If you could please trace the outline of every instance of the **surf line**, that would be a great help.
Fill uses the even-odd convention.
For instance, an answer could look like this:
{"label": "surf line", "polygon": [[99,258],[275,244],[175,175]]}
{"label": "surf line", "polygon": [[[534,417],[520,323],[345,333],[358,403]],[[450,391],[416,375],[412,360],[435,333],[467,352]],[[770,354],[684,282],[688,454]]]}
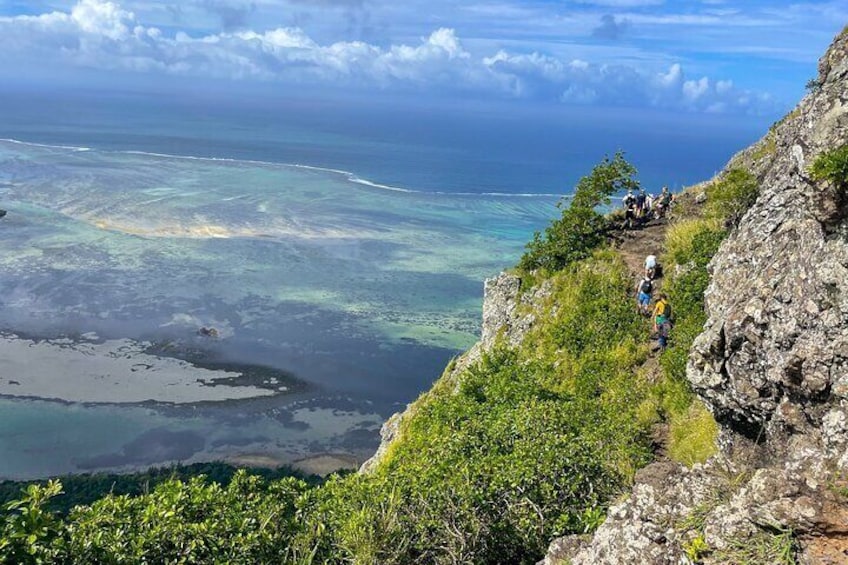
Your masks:
{"label": "surf line", "polygon": [[76,152],[98,152],[110,154],[123,154],[145,156],[170,159],[191,160],[224,163],[241,163],[260,166],[292,168],[334,174],[344,177],[348,182],[371,188],[415,195],[427,195],[469,197],[478,197],[482,196],[500,198],[570,198],[572,194],[554,193],[516,193],[494,192],[465,192],[431,191],[405,188],[378,183],[361,177],[353,172],[339,169],[296,163],[291,163],[222,157],[210,157],[162,153],[137,150],[98,150],[82,146],[55,145],[30,142],[8,138],[0,138],[0,142],[6,142],[21,145],[37,147],[70,150]]}

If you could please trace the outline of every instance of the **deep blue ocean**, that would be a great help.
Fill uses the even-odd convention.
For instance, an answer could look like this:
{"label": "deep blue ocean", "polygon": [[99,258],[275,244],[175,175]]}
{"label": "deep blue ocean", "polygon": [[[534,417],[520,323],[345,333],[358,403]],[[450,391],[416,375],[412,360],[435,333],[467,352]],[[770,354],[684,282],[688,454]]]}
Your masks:
{"label": "deep blue ocean", "polygon": [[[764,120],[518,105],[323,98],[267,91],[262,94],[181,92],[155,93],[0,91],[0,207],[10,212],[0,223],[0,332],[53,339],[137,340],[210,362],[261,366],[299,382],[296,392],[240,401],[171,406],[166,404],[55,402],[49,394],[14,395],[13,372],[0,375],[0,477],[21,477],[219,458],[241,461],[260,455],[280,462],[322,453],[349,454],[361,459],[376,446],[380,421],[427,389],[450,358],[473,343],[478,333],[483,280],[516,263],[526,242],[557,213],[556,202],[605,155],[623,149],[649,191],[666,184],[676,189],[708,178],[768,127]],[[216,339],[197,336],[201,327],[215,327]],[[117,382],[134,376],[108,375]]]}

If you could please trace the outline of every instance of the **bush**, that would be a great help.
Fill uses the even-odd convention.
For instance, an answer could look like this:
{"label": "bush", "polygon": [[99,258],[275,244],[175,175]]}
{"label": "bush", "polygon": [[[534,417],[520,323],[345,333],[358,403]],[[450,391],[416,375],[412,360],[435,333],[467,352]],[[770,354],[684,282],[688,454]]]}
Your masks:
{"label": "bush", "polygon": [[677,222],[668,227],[665,239],[666,264],[685,265],[693,261],[693,241],[695,237],[704,232],[719,233],[723,232],[720,221],[713,219],[697,218]]}
{"label": "bush", "polygon": [[[498,348],[448,383],[443,380],[415,404],[412,415],[403,421],[399,440],[373,476],[348,478],[332,487],[345,494],[333,496],[334,513],[328,509],[321,519],[335,533],[326,555],[355,562],[406,563],[536,563],[553,536],[591,531],[602,521],[607,502],[621,491],[650,456],[646,426],[639,420],[638,403],[647,396],[648,384],[632,376],[636,367],[645,359],[645,351],[636,345],[643,340],[644,324],[631,306],[629,272],[613,252],[603,252],[570,267],[551,279],[552,295],[538,319],[542,321],[516,350]],[[364,512],[369,513],[369,528],[362,525]]]}
{"label": "bush", "polygon": [[[108,494],[137,496],[151,491],[156,486],[169,480],[179,479],[185,481],[201,475],[209,482],[219,483],[226,487],[236,474],[239,469],[223,462],[208,462],[185,465],[176,465],[164,467],[152,467],[145,471],[125,474],[103,473],[68,475],[55,478],[62,484],[62,494],[48,499],[45,508],[65,515],[74,507],[80,505],[89,505]],[[308,476],[289,467],[284,466],[276,469],[251,468],[245,470],[252,475],[257,475],[268,481],[292,476],[302,479],[311,484],[318,484],[321,478],[314,476]],[[0,482],[0,505],[16,500],[28,483],[8,480]],[[48,480],[32,482],[46,487]]]}
{"label": "bush", "polygon": [[650,460],[649,422],[642,409],[649,396],[649,383],[633,374],[647,356],[644,322],[632,308],[630,273],[615,252],[603,251],[558,273],[551,280],[551,296],[523,345],[515,349],[498,347],[458,375],[442,379],[418,401],[402,423],[399,438],[373,474],[336,477],[315,488],[294,478],[271,482],[239,472],[226,487],[200,478],[167,481],[142,496],[110,495],[90,505],[74,508],[63,523],[43,508],[58,486],[48,493],[34,485],[23,502],[13,504],[0,540],[0,562],[31,563],[313,563],[536,563],[556,535],[591,532],[603,521],[608,502],[628,487],[637,469]]}
{"label": "bush", "polygon": [[848,188],[848,143],[836,149],[823,153],[815,160],[810,169],[811,176],[816,180],[829,182],[838,189],[843,190]]}
{"label": "bush", "polygon": [[56,481],[51,481],[45,486],[33,484],[26,488],[21,499],[5,505],[6,514],[0,530],[0,563],[13,563],[17,565],[46,564],[56,562],[59,555],[54,543],[61,540],[64,527],[54,514],[45,509],[47,504],[52,498],[61,494],[61,484]]}
{"label": "bush", "polygon": [[759,185],[757,180],[748,170],[736,168],[729,171],[721,178],[706,188],[707,201],[706,213],[708,217],[723,219],[728,226],[736,226],[746,212],[755,202],[759,192]]}
{"label": "bush", "polygon": [[289,542],[301,527],[297,514],[297,501],[309,485],[296,479],[286,479],[268,484],[258,477],[239,472],[225,489],[217,483],[207,484],[201,476],[186,482],[173,480],[160,485],[151,493],[142,497],[108,496],[89,507],[78,507],[71,512],[68,520],[67,563],[225,563],[242,564],[287,562],[290,557]]}
{"label": "bush", "polygon": [[623,190],[639,187],[635,177],[637,170],[623,158],[623,153],[619,152],[610,160],[607,156],[593,170],[591,174],[580,179],[575,189],[575,194],[569,203],[565,198],[557,205],[563,209],[561,218],[554,220],[545,230],[544,234],[536,232],[519,264],[519,268],[527,272],[542,269],[552,272],[563,268],[570,263],[589,257],[593,251],[605,241],[605,231],[608,226],[608,220],[595,209],[603,204],[610,205],[610,195]]}

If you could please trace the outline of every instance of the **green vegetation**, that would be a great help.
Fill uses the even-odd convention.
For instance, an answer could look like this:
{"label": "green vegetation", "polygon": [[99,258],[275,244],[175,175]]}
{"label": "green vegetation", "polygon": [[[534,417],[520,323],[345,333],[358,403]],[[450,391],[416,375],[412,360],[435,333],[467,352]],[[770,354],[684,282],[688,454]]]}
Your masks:
{"label": "green vegetation", "polygon": [[[55,522],[33,541],[39,552],[66,563],[178,562],[189,554],[193,563],[535,563],[555,535],[592,531],[602,522],[608,501],[627,488],[636,470],[650,460],[649,428],[639,419],[639,403],[651,393],[648,383],[632,375],[646,357],[644,322],[632,308],[630,274],[615,253],[603,250],[551,277],[552,293],[537,325],[522,347],[512,350],[500,346],[460,374],[447,374],[415,404],[412,416],[404,419],[400,439],[373,474],[333,478],[318,488],[295,479],[267,482],[257,477],[238,475],[226,488],[201,479],[163,482],[147,494],[135,497],[112,495],[72,511],[64,522]],[[17,524],[3,535],[7,539],[30,539],[28,525]]]}
{"label": "green vegetation", "polygon": [[828,182],[841,191],[848,189],[848,143],[836,149],[822,153],[814,162],[810,169],[811,176],[816,180]]}
{"label": "green vegetation", "polygon": [[757,180],[748,170],[736,168],[729,171],[708,187],[706,193],[707,197],[706,216],[713,218],[722,218],[730,226],[737,225],[746,211],[751,207],[756,200],[759,190],[759,185]]}
{"label": "green vegetation", "polygon": [[635,179],[636,169],[624,159],[623,153],[619,152],[612,159],[606,158],[594,168],[591,174],[580,179],[575,189],[575,193],[570,202],[564,199],[558,204],[563,209],[561,218],[555,220],[548,226],[543,234],[536,232],[533,239],[527,246],[527,251],[520,261],[519,268],[524,271],[530,272],[540,268],[553,273],[573,262],[581,260],[591,255],[592,251],[605,242],[609,221],[596,209],[602,205],[610,205],[610,196],[625,189],[638,188],[638,184]]}
{"label": "green vegetation", "polygon": [[695,218],[681,221],[670,227],[667,233],[665,262],[668,274],[664,288],[674,309],[675,317],[673,340],[659,361],[664,373],[664,380],[659,386],[669,427],[669,455],[675,460],[688,465],[704,461],[715,452],[715,439],[717,435],[717,426],[712,416],[701,403],[694,398],[685,379],[686,366],[689,350],[694,340],[701,331],[706,320],[703,296],[709,282],[707,266],[726,234],[720,219]]}
{"label": "green vegetation", "polygon": [[701,402],[693,401],[686,411],[675,411],[671,413],[669,439],[669,456],[674,460],[689,466],[706,461],[711,456],[715,453],[715,442],[718,435],[718,426],[712,415]]}
{"label": "green vegetation", "polygon": [[699,562],[702,557],[709,553],[709,547],[704,538],[703,534],[699,534],[684,545],[684,550],[687,557],[691,562],[695,563]]}
{"label": "green vegetation", "polygon": [[0,563],[30,564],[53,563],[60,554],[60,550],[55,545],[57,541],[61,541],[60,537],[63,527],[57,516],[45,508],[47,501],[61,493],[61,485],[54,480],[43,486],[34,484],[27,486],[20,500],[9,502],[4,506],[5,514],[0,532]]}
{"label": "green vegetation", "polygon": [[739,539],[726,550],[716,551],[713,555],[719,562],[732,563],[743,565],[757,565],[766,563],[777,565],[796,565],[797,543],[793,531],[776,528],[774,531],[759,530],[754,536]]}
{"label": "green vegetation", "polygon": [[[298,478],[264,478],[243,473],[210,479],[162,476],[118,487],[99,500],[84,499],[61,520],[48,510],[60,500],[58,483],[29,487],[21,501],[9,504],[0,541],[0,562],[33,563],[352,563],[357,564],[536,563],[554,536],[591,532],[602,523],[609,503],[628,489],[637,470],[651,461],[651,427],[662,417],[670,423],[670,455],[689,464],[705,459],[714,449],[715,423],[704,407],[696,403],[684,377],[687,351],[704,322],[703,296],[708,280],[706,266],[725,234],[722,211],[741,212],[750,196],[746,176],[728,176],[730,185],[707,190],[711,201],[723,203],[709,217],[682,221],[669,230],[665,291],[670,296],[676,318],[672,346],[661,355],[659,379],[649,368],[648,323],[634,309],[631,275],[617,252],[604,248],[607,221],[595,210],[615,191],[634,185],[635,169],[619,154],[603,162],[579,182],[572,206],[530,244],[520,266],[551,291],[535,313],[537,322],[518,348],[500,344],[461,372],[452,363],[433,387],[416,401],[400,423],[397,439],[371,475],[334,476],[318,487]],[[689,549],[696,556],[707,550],[694,542]],[[110,479],[90,479],[104,488]]]}
{"label": "green vegetation", "polygon": [[[45,507],[51,511],[66,514],[75,506],[90,504],[108,494],[136,496],[150,492],[155,486],[170,480],[178,480],[185,481],[201,475],[209,482],[219,483],[226,487],[239,469],[221,462],[210,462],[166,467],[154,467],[142,472],[123,474],[102,473],[71,475],[54,478],[62,484],[62,495],[50,498]],[[289,467],[284,466],[277,469],[247,468],[247,474],[259,476],[266,480],[274,480],[289,477],[300,478],[311,484],[317,484],[321,481],[318,477],[305,475]],[[0,507],[19,498],[23,489],[30,483],[19,481],[0,481]],[[49,481],[34,481],[45,487]]]}
{"label": "green vegetation", "polygon": [[760,143],[756,150],[751,155],[753,159],[758,161],[766,157],[770,157],[776,154],[777,147],[773,131],[770,131],[764,141]]}
{"label": "green vegetation", "polygon": [[668,275],[664,288],[674,309],[675,320],[672,343],[659,359],[665,378],[656,388],[669,426],[668,451],[673,460],[689,465],[704,461],[715,452],[715,441],[718,429],[714,419],[703,404],[694,398],[685,379],[688,354],[694,340],[701,332],[706,321],[704,306],[704,295],[710,279],[707,266],[728,233],[724,226],[735,226],[756,199],[759,189],[756,178],[744,169],[732,169],[706,188],[707,204],[703,214],[679,220],[669,228],[666,237],[666,250],[664,261]]}

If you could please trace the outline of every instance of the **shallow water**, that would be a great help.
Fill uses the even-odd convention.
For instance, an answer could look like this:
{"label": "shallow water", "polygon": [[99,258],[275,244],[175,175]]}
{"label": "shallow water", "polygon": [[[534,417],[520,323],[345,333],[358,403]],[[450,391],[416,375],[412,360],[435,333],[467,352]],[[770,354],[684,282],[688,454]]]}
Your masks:
{"label": "shallow water", "polygon": [[[311,387],[297,398],[281,395],[271,399],[188,408],[93,406],[5,398],[0,431],[0,476],[19,477],[254,453],[277,454],[282,458],[335,450],[365,454],[374,446],[378,424],[386,414],[428,386],[451,356],[476,341],[483,279],[515,261],[528,237],[556,212],[554,196],[432,194],[375,186],[344,172],[250,161],[203,159],[29,144],[0,140],[0,202],[10,212],[0,225],[4,253],[0,257],[1,328],[41,336],[95,334],[100,338],[148,339],[200,350],[207,359],[265,365],[290,373]],[[220,337],[212,340],[196,335],[200,327],[215,327]],[[310,406],[309,418],[299,420],[294,402]]]}

